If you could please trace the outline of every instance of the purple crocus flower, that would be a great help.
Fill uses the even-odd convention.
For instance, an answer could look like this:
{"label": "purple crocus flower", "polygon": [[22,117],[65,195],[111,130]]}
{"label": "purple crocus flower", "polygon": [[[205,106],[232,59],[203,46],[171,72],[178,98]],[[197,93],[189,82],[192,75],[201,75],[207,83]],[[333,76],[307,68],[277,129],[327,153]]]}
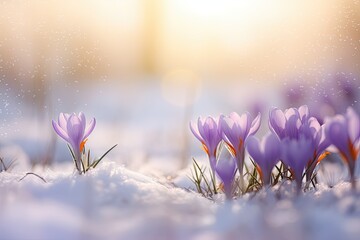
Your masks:
{"label": "purple crocus flower", "polygon": [[235,112],[233,112],[228,116],[221,115],[219,122],[221,130],[223,139],[229,147],[233,155],[235,156],[238,169],[241,177],[243,173],[244,158],[245,154],[245,148],[244,144],[248,136],[255,134],[258,130],[260,126],[261,118],[261,114],[259,113],[256,118],[252,120],[250,113],[245,113],[240,116]]}
{"label": "purple crocus flower", "polygon": [[216,172],[220,179],[221,179],[223,185],[225,196],[226,194],[227,199],[231,199],[232,195],[233,183],[235,175],[236,170],[236,166],[234,157],[231,156],[230,158],[220,158],[217,163],[216,166]]}
{"label": "purple crocus flower", "polygon": [[306,180],[308,184],[309,184],[314,171],[317,164],[321,161],[329,154],[326,150],[329,146],[330,144],[328,140],[325,136],[325,126],[320,124],[316,118],[312,117],[310,117],[307,122],[302,125],[299,130],[300,134],[302,134],[312,141],[313,152],[313,156],[309,162],[307,163],[306,170]]}
{"label": "purple crocus flower", "polygon": [[251,136],[247,139],[246,144],[247,150],[250,155],[257,164],[260,169],[260,174],[262,181],[263,185],[267,185],[270,184],[272,170],[276,163],[279,161],[281,152],[280,145],[280,141],[277,136],[273,133],[269,133],[264,136],[261,142],[255,137]]}
{"label": "purple crocus flower", "polygon": [[69,143],[74,154],[77,171],[81,172],[81,154],[82,152],[88,137],[94,129],[96,122],[95,118],[93,118],[86,127],[86,119],[84,114],[80,111],[79,115],[73,114],[60,113],[58,118],[58,122],[52,121],[53,127],[56,133],[67,142]]}
{"label": "purple crocus flower", "polygon": [[349,169],[350,176],[353,188],[355,188],[355,164],[357,159],[359,155],[360,147],[360,120],[358,115],[350,106],[347,110],[346,115],[337,115],[327,122],[326,123],[326,129],[325,127],[326,136],[332,145],[336,147],[340,155],[347,164]]}
{"label": "purple crocus flower", "polygon": [[308,140],[312,142],[313,149],[312,150],[312,157],[307,164],[306,175],[307,182],[309,181],[314,171],[316,166],[324,157],[328,153],[324,153],[325,149],[330,145],[324,135],[324,127],[320,125],[317,119],[310,116],[309,110],[307,106],[303,105],[298,108],[290,108],[284,111],[284,112],[276,108],[275,108],[270,111],[269,124],[271,131],[278,135],[279,139],[285,139],[285,138],[297,140],[302,136],[307,138]]}
{"label": "purple crocus flower", "polygon": [[290,108],[285,110],[284,112],[277,108],[273,108],[270,112],[269,120],[269,124],[270,130],[277,134],[280,139],[283,139],[287,137],[291,138],[291,139],[299,137],[299,129],[301,125],[307,122],[310,117],[309,112],[308,106],[304,105],[297,108],[299,109],[294,108]]}
{"label": "purple crocus flower", "polygon": [[210,166],[214,174],[215,171],[216,163],[217,148],[222,139],[221,136],[218,123],[218,119],[212,118],[214,117],[200,118],[199,116],[197,123],[197,127],[194,122],[190,122],[190,128],[195,137],[202,143],[204,150],[207,154],[209,158]]}
{"label": "purple crocus flower", "polygon": [[302,176],[304,169],[308,162],[312,159],[313,155],[313,138],[308,138],[302,135],[297,139],[292,139],[288,137],[281,141],[281,159],[286,165],[290,167],[295,179],[297,186],[298,191],[300,191],[301,187],[302,180]]}

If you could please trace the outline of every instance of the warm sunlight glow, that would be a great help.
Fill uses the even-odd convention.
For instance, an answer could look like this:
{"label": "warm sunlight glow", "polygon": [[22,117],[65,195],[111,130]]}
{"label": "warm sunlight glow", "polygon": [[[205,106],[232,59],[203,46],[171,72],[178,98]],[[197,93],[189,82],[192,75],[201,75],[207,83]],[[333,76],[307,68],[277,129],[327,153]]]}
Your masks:
{"label": "warm sunlight glow", "polygon": [[325,32],[332,26],[335,12],[331,4],[324,4],[324,0],[308,3],[301,1],[264,1],[260,0],[250,1],[189,1],[178,0],[165,3],[160,42],[158,47],[160,56],[160,67],[169,68],[179,66],[205,71],[210,71],[217,74],[255,76],[296,70],[300,65],[307,66],[312,63],[303,60],[313,57],[324,62],[324,55],[314,56],[312,52],[321,46],[321,41],[329,41],[324,36]]}
{"label": "warm sunlight glow", "polygon": [[[23,79],[40,78],[44,75],[65,78],[99,79],[112,76],[124,78],[128,76],[148,74],[162,76],[173,69],[188,69],[202,76],[207,75],[214,79],[229,78],[240,80],[249,79],[278,79],[302,72],[307,72],[336,66],[340,68],[344,66],[356,72],[359,67],[352,64],[358,57],[359,45],[356,24],[360,19],[354,2],[347,7],[339,0],[295,1],[269,0],[246,0],[232,1],[198,0],[148,1],[144,0],[102,1],[98,0],[84,1],[47,1],[35,0],[33,1],[9,1],[1,3],[0,30],[0,51],[3,61],[13,63],[1,67],[12,74],[18,70],[31,73]],[[39,65],[42,69],[34,69]]]}

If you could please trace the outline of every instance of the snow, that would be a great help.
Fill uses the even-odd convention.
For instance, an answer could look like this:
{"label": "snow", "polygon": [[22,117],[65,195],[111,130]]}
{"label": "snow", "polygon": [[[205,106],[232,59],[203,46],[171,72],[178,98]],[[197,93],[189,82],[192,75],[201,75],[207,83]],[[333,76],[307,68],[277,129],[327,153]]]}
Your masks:
{"label": "snow", "polygon": [[[95,169],[82,176],[75,174],[70,164],[57,165],[53,169],[34,169],[34,171],[45,179],[46,183],[35,175],[29,175],[19,182],[26,172],[4,172],[0,174],[1,203],[0,225],[1,239],[240,239],[358,239],[360,232],[360,209],[359,192],[353,193],[350,188],[350,184],[342,181],[332,188],[320,183],[317,189],[295,196],[292,184],[286,183],[271,189],[264,189],[256,194],[248,194],[230,202],[219,196],[212,200],[203,197],[196,193],[175,186],[169,181],[149,177],[127,169],[123,165],[106,159]],[[184,174],[177,177],[184,178]]]}
{"label": "snow", "polygon": [[[30,236],[34,239],[44,238],[51,239],[103,238],[110,239],[139,239],[146,236],[152,239],[169,239],[172,235],[181,237],[184,232],[180,228],[195,230],[193,224],[201,226],[203,221],[203,213],[208,210],[209,201],[195,194],[190,194],[183,190],[164,185],[155,180],[140,174],[130,171],[116,163],[102,163],[97,169],[83,176],[78,176],[71,171],[65,172],[61,171],[55,172],[45,171],[42,175],[48,183],[46,183],[31,174],[19,182],[23,174],[16,174],[6,173],[1,174],[1,230],[3,239],[26,239]],[[18,231],[18,227],[23,230]]]}

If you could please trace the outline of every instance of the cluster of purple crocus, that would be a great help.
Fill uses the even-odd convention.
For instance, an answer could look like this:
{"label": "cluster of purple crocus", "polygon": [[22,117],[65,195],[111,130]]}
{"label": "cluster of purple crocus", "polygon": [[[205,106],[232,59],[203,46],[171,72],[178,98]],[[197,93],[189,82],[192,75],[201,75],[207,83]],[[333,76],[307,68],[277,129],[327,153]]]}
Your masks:
{"label": "cluster of purple crocus", "polygon": [[[197,124],[190,122],[190,129],[197,139],[202,143],[203,147],[209,158],[211,169],[222,181],[224,191],[227,197],[231,198],[237,168],[240,181],[243,181],[243,170],[246,150],[256,164],[263,186],[271,185],[272,170],[280,160],[289,174],[288,178],[296,182],[298,192],[301,190],[304,176],[307,183],[311,181],[316,165],[330,153],[326,150],[332,145],[338,152],[348,166],[353,187],[355,187],[355,162],[359,155],[360,141],[360,120],[356,112],[350,106],[345,115],[338,115],[327,120],[324,124],[320,124],[316,118],[310,115],[308,107],[304,105],[298,108],[290,108],[284,111],[277,108],[271,109],[269,115],[269,132],[260,140],[254,136],[260,126],[261,117],[259,113],[254,119],[247,113],[240,116],[236,113],[232,113],[228,116],[221,115],[217,118],[210,117],[198,119]],[[232,156],[230,159],[222,159],[217,154],[221,141],[228,148]]]}
{"label": "cluster of purple crocus", "polygon": [[[228,198],[232,195],[232,187],[237,168],[242,179],[243,173],[243,169],[245,157],[245,143],[248,137],[254,134],[259,130],[261,118],[260,113],[254,120],[248,112],[241,115],[241,116],[234,112],[227,116],[222,115],[218,118],[209,117],[205,118],[198,118],[197,125],[190,121],[190,129],[197,139],[201,142],[204,149],[208,156],[213,176],[218,175],[222,181],[225,193]],[[233,156],[229,159],[218,159],[218,146],[223,140]]]}
{"label": "cluster of purple crocus", "polygon": [[104,156],[112,150],[116,145],[109,149],[102,157],[97,160],[90,163],[89,161],[90,155],[90,151],[86,156],[85,151],[85,146],[88,137],[94,129],[96,124],[96,119],[92,118],[88,124],[86,124],[86,119],[84,113],[80,112],[78,115],[74,113],[72,114],[60,113],[57,122],[53,120],[52,123],[54,129],[56,133],[68,143],[68,146],[74,161],[75,167],[79,174],[85,173],[87,171],[91,168],[93,168],[102,160]]}

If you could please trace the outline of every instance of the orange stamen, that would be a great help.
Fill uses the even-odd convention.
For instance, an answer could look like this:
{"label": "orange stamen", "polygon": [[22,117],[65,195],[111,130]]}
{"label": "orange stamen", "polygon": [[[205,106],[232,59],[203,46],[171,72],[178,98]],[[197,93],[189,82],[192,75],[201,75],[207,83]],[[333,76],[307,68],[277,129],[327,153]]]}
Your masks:
{"label": "orange stamen", "polygon": [[357,158],[359,151],[359,150],[355,148],[353,143],[349,140],[348,142],[350,150],[350,154],[353,160],[355,161]]}
{"label": "orange stamen", "polygon": [[83,152],[83,150],[88,139],[85,139],[85,140],[81,142],[79,148],[80,146],[80,152]]}
{"label": "orange stamen", "polygon": [[209,151],[206,145],[203,143],[202,145],[203,149],[208,155],[209,156],[210,156]]}
{"label": "orange stamen", "polygon": [[225,183],[221,182],[218,187],[218,189],[222,191],[223,192],[225,192],[225,189],[224,184]]}
{"label": "orange stamen", "polygon": [[240,139],[238,149],[241,149],[243,146],[243,141],[244,140]]}
{"label": "orange stamen", "polygon": [[340,155],[343,159],[345,162],[349,164],[350,161],[354,162],[357,159],[359,152],[360,149],[356,149],[353,144],[350,140],[349,138],[348,143],[349,148],[350,152],[350,155],[351,159],[348,159],[345,153],[341,151],[339,151]]}
{"label": "orange stamen", "polygon": [[330,154],[330,152],[326,151],[320,155],[317,160],[318,164],[320,162]]}
{"label": "orange stamen", "polygon": [[236,150],[232,147],[233,146],[227,143],[226,144],[228,148],[228,149],[233,156],[235,157],[236,155]]}
{"label": "orange stamen", "polygon": [[256,168],[259,174],[263,184],[264,184],[264,176],[262,170],[258,164],[256,164]]}

